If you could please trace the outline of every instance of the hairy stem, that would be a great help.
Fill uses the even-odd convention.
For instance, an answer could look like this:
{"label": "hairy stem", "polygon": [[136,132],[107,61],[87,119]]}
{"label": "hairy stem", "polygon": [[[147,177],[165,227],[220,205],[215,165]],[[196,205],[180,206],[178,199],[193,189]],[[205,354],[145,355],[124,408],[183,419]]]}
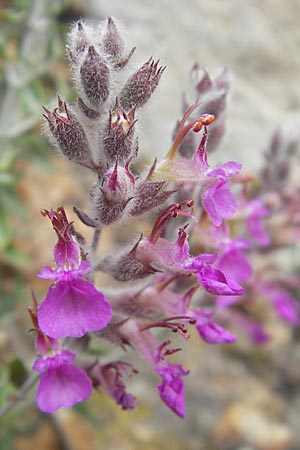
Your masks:
{"label": "hairy stem", "polygon": [[92,264],[93,264],[98,247],[100,239],[102,228],[98,227],[94,229],[94,232],[91,244],[91,246],[89,254],[89,259],[91,263]]}

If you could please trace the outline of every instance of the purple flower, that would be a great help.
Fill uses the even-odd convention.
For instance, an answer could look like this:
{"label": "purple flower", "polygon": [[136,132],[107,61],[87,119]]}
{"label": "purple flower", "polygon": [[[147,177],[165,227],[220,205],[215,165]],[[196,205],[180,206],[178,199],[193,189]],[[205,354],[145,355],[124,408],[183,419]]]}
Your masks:
{"label": "purple flower", "polygon": [[245,321],[242,325],[242,329],[247,332],[248,332],[249,336],[255,344],[264,344],[268,342],[270,338],[270,337],[265,331],[261,325],[252,321],[248,320],[246,324]]}
{"label": "purple flower", "polygon": [[262,325],[254,321],[241,312],[231,309],[230,313],[227,317],[235,326],[239,327],[242,331],[247,333],[250,339],[256,344],[264,344],[269,341],[269,335],[265,331],[262,326]]}
{"label": "purple flower", "polygon": [[238,238],[230,241],[222,243],[223,253],[220,258],[218,262],[218,268],[225,272],[227,275],[235,281],[238,282],[244,281],[250,278],[252,274],[252,267],[249,261],[245,255],[244,256],[243,250],[248,249],[251,245],[248,239]]}
{"label": "purple flower", "polygon": [[52,413],[62,407],[70,407],[79,402],[86,400],[91,394],[92,390],[92,386],[91,382],[84,371],[73,364],[72,362],[76,355],[67,350],[64,350],[51,356],[46,356],[42,358],[38,358],[33,365],[33,371],[41,372],[39,384],[36,395],[36,400],[40,410],[47,413]]}
{"label": "purple flower", "polygon": [[177,242],[173,243],[166,240],[167,239],[160,238],[154,243],[147,238],[141,239],[138,249],[138,257],[141,261],[149,263],[156,263],[164,267],[170,271],[174,271],[178,273],[183,273],[187,271],[197,272],[199,282],[203,285],[206,290],[211,293],[217,295],[241,295],[244,289],[223,272],[219,269],[210,267],[217,259],[217,253],[209,254],[201,254],[193,258],[189,254],[187,235],[184,228],[179,230]]}
{"label": "purple flower", "polygon": [[60,346],[58,339],[54,339],[44,335],[38,328],[37,330],[35,340],[35,346],[38,353],[44,355],[48,352],[50,347],[54,351],[59,350]]}
{"label": "purple flower", "polygon": [[91,375],[93,382],[93,386],[101,386],[115,402],[121,406],[123,410],[131,409],[135,408],[137,403],[136,399],[133,395],[126,392],[126,388],[125,384],[123,380],[123,376],[131,377],[132,373],[136,373],[138,371],[129,364],[126,364],[120,361],[115,362],[106,364],[107,365],[101,365],[98,363],[93,367],[91,371]]}
{"label": "purple flower", "polygon": [[162,382],[157,388],[162,401],[175,413],[182,418],[185,416],[185,391],[184,384],[181,377],[188,375],[189,371],[184,370],[181,365],[172,364],[164,359],[180,349],[171,349],[167,348],[171,341],[165,341],[160,344],[149,330],[141,331],[137,323],[132,320],[129,320],[123,323],[120,330],[125,341],[129,343],[140,355],[144,360],[150,364],[156,373],[162,377]]}
{"label": "purple flower", "polygon": [[199,334],[206,343],[213,344],[219,344],[232,343],[236,341],[236,336],[216,323],[210,320],[214,314],[212,311],[198,310],[193,310],[193,316],[196,320],[196,327]]}
{"label": "purple flower", "polygon": [[287,292],[283,290],[275,285],[266,285],[262,287],[262,292],[264,293],[268,300],[270,300],[274,307],[278,315],[288,322],[294,325],[299,324],[300,320],[299,316],[299,312],[296,306],[295,299]]}
{"label": "purple flower", "polygon": [[202,323],[197,323],[196,327],[198,332],[205,342],[212,344],[217,344],[232,343],[236,341],[236,336],[231,333],[216,323],[209,320]]}
{"label": "purple flower", "polygon": [[198,271],[198,278],[199,282],[203,285],[206,290],[211,293],[217,295],[243,295],[243,288],[229,277],[225,273],[219,269],[210,267],[204,267]]}
{"label": "purple flower", "polygon": [[216,178],[216,180],[209,184],[204,192],[202,200],[204,208],[216,226],[220,226],[225,218],[231,217],[237,211],[237,203],[231,190],[228,183],[228,178],[237,175],[241,169],[241,165],[235,162],[231,161],[224,164],[218,168],[211,171],[206,174],[206,177],[211,178]]}
{"label": "purple flower", "polygon": [[90,281],[79,278],[79,275],[83,275],[89,270],[90,265],[84,261],[77,269],[69,270],[57,270],[46,267],[40,272],[39,277],[44,278],[59,280],[50,286],[45,298],[41,303],[38,309],[38,322],[41,329],[46,335],[53,338],[72,337],[80,337],[89,332],[101,330],[109,323],[112,314],[112,310],[110,305],[103,294],[95,288]]}
{"label": "purple flower", "polygon": [[221,270],[210,266],[214,262],[217,257],[216,253],[212,254],[203,254],[196,257],[189,263],[183,267],[188,270],[193,270],[197,272],[199,281],[208,292],[217,295],[239,295],[243,294],[243,288],[233,280],[229,277]]}
{"label": "purple flower", "polygon": [[247,205],[248,215],[246,223],[249,234],[260,244],[266,246],[270,244],[271,240],[270,236],[268,234],[265,230],[262,221],[263,218],[269,215],[269,211],[264,205],[262,200],[258,198],[255,198]]}
{"label": "purple flower", "polygon": [[42,210],[42,214],[49,217],[52,223],[58,237],[58,242],[55,246],[54,251],[54,255],[58,268],[44,267],[38,275],[41,278],[57,281],[49,287],[45,298],[38,307],[38,323],[40,328],[43,333],[52,338],[75,337],[80,337],[89,332],[100,330],[106,326],[110,320],[112,315],[111,307],[104,295],[94,287],[90,281],[79,278],[91,270],[91,265],[86,261],[81,262],[80,255],[80,248],[73,235],[72,223],[69,223],[63,207],[61,206],[55,211]]}
{"label": "purple flower", "polygon": [[165,361],[163,367],[157,366],[156,371],[162,378],[162,382],[157,388],[157,389],[162,400],[171,410],[181,418],[184,418],[186,413],[185,398],[185,387],[181,377],[188,375],[189,371],[184,370],[181,365],[173,364]]}

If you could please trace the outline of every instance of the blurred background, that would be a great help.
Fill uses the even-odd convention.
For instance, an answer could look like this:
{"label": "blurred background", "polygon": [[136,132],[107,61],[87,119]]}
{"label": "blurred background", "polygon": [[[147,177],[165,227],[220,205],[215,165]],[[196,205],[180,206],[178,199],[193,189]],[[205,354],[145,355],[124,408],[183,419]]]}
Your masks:
{"label": "blurred background", "polygon": [[[42,105],[53,106],[57,91],[69,102],[74,98],[65,52],[65,36],[71,23],[81,18],[93,21],[102,20],[108,15],[116,16],[127,28],[129,42],[136,47],[135,61],[139,65],[152,56],[168,66],[160,86],[141,118],[141,153],[146,156],[163,155],[169,147],[175,122],[181,113],[182,92],[189,91],[189,72],[196,61],[212,72],[225,65],[230,69],[231,78],[226,135],[214,157],[217,162],[233,159],[243,163],[247,171],[259,169],[263,153],[275,128],[283,124],[287,134],[299,133],[300,115],[299,55],[300,39],[300,0],[258,0],[189,0],[183,1],[147,0],[72,0],[1,0],[0,8],[0,272],[0,408],[12,399],[26,377],[33,357],[32,337],[25,333],[30,326],[26,310],[31,301],[30,286],[42,296],[46,284],[35,277],[39,269],[49,263],[55,237],[49,225],[39,214],[41,208],[51,208],[63,202],[69,212],[73,205],[84,206],[86,189],[91,180],[84,170],[68,165],[55,154],[42,133],[41,121]],[[206,346],[192,336],[184,356],[191,373],[187,380],[187,417],[183,422],[162,406],[155,394],[155,382],[141,364],[130,389],[138,396],[140,408],[133,412],[122,412],[103,393],[70,411],[61,411],[51,418],[36,411],[32,391],[25,402],[20,401],[0,422],[0,449],[32,450],[128,449],[245,450],[296,450],[300,448],[299,418],[300,410],[299,370],[300,357],[297,331],[272,317],[267,319],[274,333],[273,340],[265,346],[256,348],[241,336],[239,343],[231,348]]]}

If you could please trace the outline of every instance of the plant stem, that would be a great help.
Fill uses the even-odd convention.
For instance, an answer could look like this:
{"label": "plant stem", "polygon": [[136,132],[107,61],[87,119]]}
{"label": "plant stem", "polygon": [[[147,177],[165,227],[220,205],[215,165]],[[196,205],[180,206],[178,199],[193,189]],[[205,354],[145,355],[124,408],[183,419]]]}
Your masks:
{"label": "plant stem", "polygon": [[89,259],[92,265],[94,261],[94,260],[97,250],[99,243],[102,228],[98,227],[96,228],[95,228],[93,236],[90,250],[89,255]]}
{"label": "plant stem", "polygon": [[0,418],[4,417],[20,400],[23,400],[28,391],[32,388],[38,379],[40,375],[35,373],[30,376],[27,379],[21,387],[18,393],[14,394],[16,395],[4,405],[0,408]]}
{"label": "plant stem", "polygon": [[73,446],[70,441],[66,433],[65,432],[64,428],[57,417],[54,415],[50,415],[49,414],[48,419],[58,441],[61,450],[74,450]]}

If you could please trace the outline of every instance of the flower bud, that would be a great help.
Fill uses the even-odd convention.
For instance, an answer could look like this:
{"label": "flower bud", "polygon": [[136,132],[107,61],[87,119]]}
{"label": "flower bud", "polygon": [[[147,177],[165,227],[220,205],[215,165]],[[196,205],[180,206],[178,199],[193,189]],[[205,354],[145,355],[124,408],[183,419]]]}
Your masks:
{"label": "flower bud", "polygon": [[101,186],[95,184],[90,193],[93,210],[93,219],[97,222],[107,225],[117,221],[123,214],[124,210],[128,203],[132,199],[133,193],[134,179],[131,173],[125,168],[118,166],[116,161],[115,166],[107,171],[101,184]]}
{"label": "flower bud", "polygon": [[83,26],[83,23],[79,20],[74,26],[70,32],[69,37],[69,43],[67,46],[68,53],[72,64],[76,65],[81,56],[82,56],[88,45],[88,41],[85,30]]}
{"label": "flower bud", "polygon": [[44,107],[46,114],[43,115],[47,121],[51,132],[56,140],[59,148],[64,155],[70,160],[75,162],[84,161],[92,161],[92,158],[87,138],[82,126],[81,125],[74,114],[69,110],[65,102],[60,101],[62,100],[58,96],[59,107],[52,112]]}
{"label": "flower bud", "polygon": [[132,204],[130,211],[130,215],[135,216],[143,214],[158,206],[162,205],[170,196],[170,195],[176,191],[162,191],[165,181],[150,182],[146,181],[142,181],[136,186],[134,198]]}
{"label": "flower bud", "polygon": [[112,17],[108,17],[107,22],[106,29],[103,38],[103,48],[105,52],[115,60],[119,60],[123,52],[125,46],[121,35],[119,31],[115,21]]}
{"label": "flower bud", "polygon": [[121,109],[117,99],[114,109],[110,111],[108,125],[104,133],[102,143],[105,155],[109,163],[114,163],[117,158],[119,162],[124,163],[128,160],[132,153],[132,149],[136,150],[137,142],[134,138],[134,126],[136,122],[134,118],[135,110],[133,110],[127,114]]}
{"label": "flower bud", "polygon": [[[205,68],[201,67],[196,64],[193,68],[190,74],[190,77],[195,90],[198,97],[197,102],[198,106],[197,111],[197,115],[208,113],[214,116],[215,120],[210,127],[207,143],[207,148],[208,152],[214,151],[225,133],[226,111],[226,99],[229,88],[229,76],[227,68],[223,68],[213,79]],[[182,156],[187,157],[191,156],[196,145],[195,136],[190,134],[182,142],[179,148],[179,152]],[[183,105],[183,110],[186,110],[186,103],[184,100]],[[179,125],[177,125],[176,130],[177,131]]]}
{"label": "flower bud", "polygon": [[127,81],[119,96],[121,106],[126,111],[130,111],[133,107],[139,108],[143,106],[148,100],[156,88],[166,67],[158,66],[159,61],[154,61],[152,57],[141,66]]}
{"label": "flower bud", "polygon": [[115,279],[123,282],[138,279],[144,278],[152,274],[157,271],[149,265],[151,264],[140,262],[136,257],[136,251],[140,241],[140,239],[131,250],[117,256],[108,256],[101,261],[96,267],[96,268],[108,273]]}
{"label": "flower bud", "polygon": [[197,93],[202,94],[206,92],[212,88],[213,86],[213,82],[209,74],[205,68],[201,67],[197,64],[195,64],[191,71],[190,76],[192,83],[195,87]]}
{"label": "flower bud", "polygon": [[85,96],[88,101],[93,108],[98,108],[107,100],[109,93],[109,69],[106,63],[102,57],[96,52],[95,48],[91,45],[88,50],[86,57],[82,64],[80,68],[81,85]]}

